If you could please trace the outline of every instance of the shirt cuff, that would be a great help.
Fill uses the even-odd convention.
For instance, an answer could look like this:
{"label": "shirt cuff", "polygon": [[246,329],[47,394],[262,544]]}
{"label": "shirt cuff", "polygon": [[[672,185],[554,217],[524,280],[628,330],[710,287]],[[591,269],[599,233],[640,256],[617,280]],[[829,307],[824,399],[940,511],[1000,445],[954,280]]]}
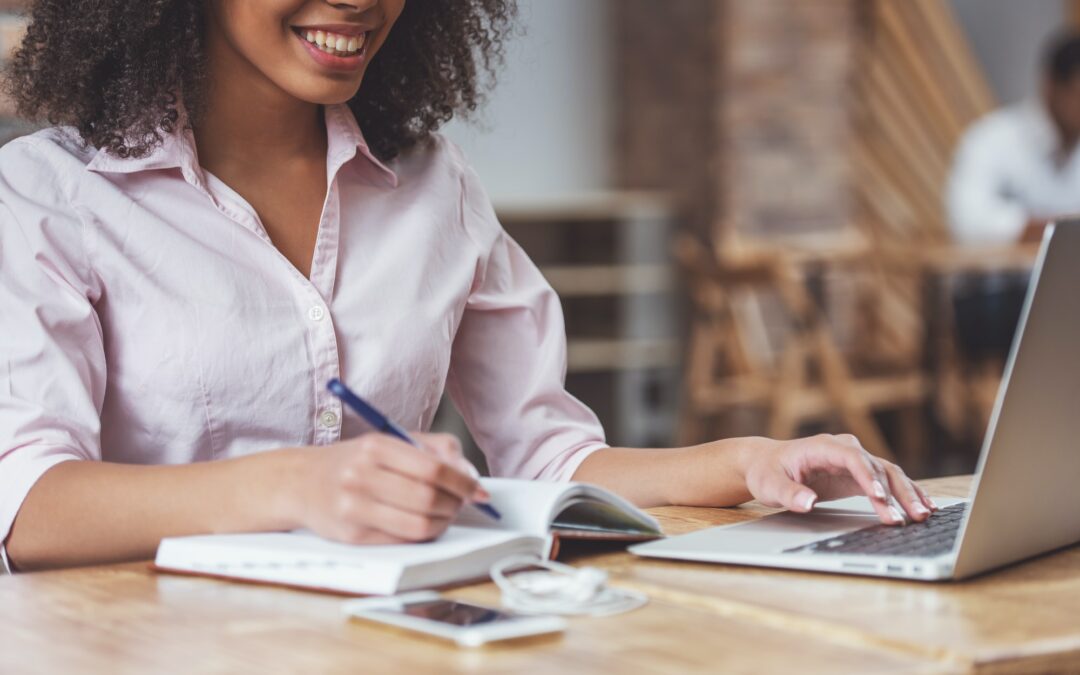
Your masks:
{"label": "shirt cuff", "polygon": [[537,479],[544,480],[568,482],[572,481],[574,474],[587,457],[597,451],[611,446],[603,442],[592,442],[583,445],[569,452],[567,457],[557,464],[546,468]]}

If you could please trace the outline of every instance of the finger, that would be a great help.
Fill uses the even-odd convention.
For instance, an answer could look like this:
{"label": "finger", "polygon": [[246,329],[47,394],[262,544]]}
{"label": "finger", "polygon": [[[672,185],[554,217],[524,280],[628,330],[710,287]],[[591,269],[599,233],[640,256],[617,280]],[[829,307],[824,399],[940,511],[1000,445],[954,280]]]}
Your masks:
{"label": "finger", "polygon": [[439,517],[429,517],[396,508],[392,506],[373,501],[367,506],[371,526],[387,534],[400,539],[411,542],[432,540],[442,534],[449,525],[451,519]]}
{"label": "finger", "polygon": [[383,470],[367,474],[358,481],[358,486],[366,490],[374,500],[390,506],[422,515],[446,518],[452,518],[456,516],[463,503],[462,499],[441,489],[395,472]]}
{"label": "finger", "polygon": [[939,510],[939,506],[918,483],[914,483],[914,487],[923,502],[932,512]]}
{"label": "finger", "polygon": [[891,495],[888,489],[888,478],[882,466],[862,447],[854,436],[845,435],[840,437],[827,437],[824,445],[827,461],[837,468],[845,469],[868,497],[873,509],[883,523],[896,525],[905,523],[903,513],[893,505]]}
{"label": "finger", "polygon": [[379,466],[443,490],[463,500],[470,499],[476,491],[477,480],[456,468],[447,464],[427,450],[417,448],[389,436],[383,436],[373,452],[373,457]]}
{"label": "finger", "polygon": [[892,493],[906,513],[916,522],[921,522],[930,517],[930,510],[922,501],[915,487],[914,483],[910,480],[899,466],[888,462],[882,462],[889,480]]}
{"label": "finger", "polygon": [[[871,488],[873,492],[872,504],[881,521],[885,524],[896,525],[904,525],[908,523],[906,512],[894,493],[891,481],[883,461],[863,450],[863,457],[870,465],[875,478]],[[881,494],[885,494],[882,500]]]}
{"label": "finger", "polygon": [[824,451],[824,458],[828,465],[845,471],[851,476],[862,491],[874,501],[885,502],[888,496],[883,483],[884,475],[879,476],[877,469],[857,439],[849,434],[837,436],[821,436],[820,450]]}
{"label": "finger", "polygon": [[[480,474],[474,465],[464,457],[460,440],[452,434],[436,433],[438,434],[416,433],[414,438],[434,453],[444,461],[476,479],[480,479]],[[485,502],[490,499],[490,495],[481,485],[472,498]]]}
{"label": "finger", "polygon": [[902,468],[898,467],[897,468],[907,481],[908,484],[915,493],[922,505],[931,512],[939,510],[939,507],[923,488],[916,482],[907,477]]}
{"label": "finger", "polygon": [[461,444],[458,438],[450,434],[440,433],[417,433],[412,436],[416,440],[446,463],[453,464],[462,458],[462,449]]}
{"label": "finger", "polygon": [[780,506],[799,513],[805,513],[811,511],[817,500],[817,494],[810,488],[792,479],[783,468],[778,466],[762,484],[762,494],[759,498],[767,504]]}

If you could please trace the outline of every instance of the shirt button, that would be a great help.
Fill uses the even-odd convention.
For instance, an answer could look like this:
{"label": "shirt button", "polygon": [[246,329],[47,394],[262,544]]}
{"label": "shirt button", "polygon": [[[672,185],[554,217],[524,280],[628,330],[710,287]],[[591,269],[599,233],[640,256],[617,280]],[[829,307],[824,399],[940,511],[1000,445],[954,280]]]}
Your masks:
{"label": "shirt button", "polygon": [[308,312],[308,317],[313,321],[320,321],[324,318],[325,314],[325,310],[320,306],[316,305],[311,307]]}
{"label": "shirt button", "polygon": [[338,422],[338,416],[333,410],[325,410],[320,416],[320,420],[323,426],[327,428],[332,428],[337,426]]}

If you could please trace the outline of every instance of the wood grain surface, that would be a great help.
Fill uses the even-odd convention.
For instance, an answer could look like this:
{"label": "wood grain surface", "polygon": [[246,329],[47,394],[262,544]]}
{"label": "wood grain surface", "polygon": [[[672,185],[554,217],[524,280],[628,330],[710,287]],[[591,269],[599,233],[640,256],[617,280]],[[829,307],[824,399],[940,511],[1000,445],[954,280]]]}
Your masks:
{"label": "wood grain surface", "polygon": [[[143,563],[0,577],[0,603],[6,622],[0,633],[0,673],[25,673],[444,672],[448,673],[733,672],[869,673],[1022,672],[1080,669],[1080,550],[1072,549],[961,584],[931,584],[641,559],[607,546],[573,548],[569,557],[574,564],[595,564],[611,571],[614,583],[648,592],[652,600],[645,608],[613,618],[573,618],[565,635],[466,650],[415,634],[344,619],[338,597],[285,589],[155,574]],[[652,510],[670,534],[759,517],[770,510],[752,504],[738,509],[661,508]],[[490,583],[455,590],[448,595],[497,604],[499,591]],[[965,494],[968,478],[925,481],[933,495]]]}

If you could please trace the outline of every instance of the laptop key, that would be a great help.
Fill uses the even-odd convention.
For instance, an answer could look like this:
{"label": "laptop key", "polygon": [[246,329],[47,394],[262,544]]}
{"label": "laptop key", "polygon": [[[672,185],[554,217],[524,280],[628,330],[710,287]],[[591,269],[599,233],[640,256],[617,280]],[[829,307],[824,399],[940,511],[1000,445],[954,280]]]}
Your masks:
{"label": "laptop key", "polygon": [[926,521],[903,527],[876,525],[785,550],[786,553],[859,554],[928,557],[940,555],[952,550],[967,504],[959,503],[942,509],[935,513]]}

